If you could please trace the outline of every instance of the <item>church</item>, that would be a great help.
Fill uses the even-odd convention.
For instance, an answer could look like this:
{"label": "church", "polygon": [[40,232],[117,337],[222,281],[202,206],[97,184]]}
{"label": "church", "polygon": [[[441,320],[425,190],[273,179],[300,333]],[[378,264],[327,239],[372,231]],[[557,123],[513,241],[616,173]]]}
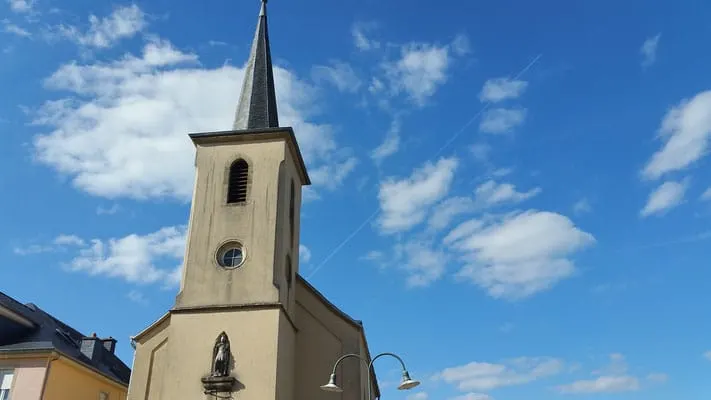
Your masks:
{"label": "church", "polygon": [[[292,128],[279,125],[267,23],[266,0],[262,0],[260,12],[232,130],[190,134],[196,149],[196,174],[180,288],[174,306],[166,314],[132,338],[135,352],[128,394],[128,400],[226,399],[263,400],[356,400],[379,397],[379,389],[372,369],[364,367],[371,359],[362,323],[353,319],[331,303],[299,274],[299,241],[302,188],[311,182]],[[333,364],[344,354],[352,354],[351,358],[343,360],[336,371]],[[403,386],[413,386],[413,380]]]}

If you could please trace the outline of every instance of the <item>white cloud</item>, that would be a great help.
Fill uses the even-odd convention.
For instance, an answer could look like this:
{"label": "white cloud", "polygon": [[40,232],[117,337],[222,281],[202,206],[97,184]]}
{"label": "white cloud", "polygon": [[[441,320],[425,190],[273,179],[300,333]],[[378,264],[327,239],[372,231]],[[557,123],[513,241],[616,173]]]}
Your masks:
{"label": "white cloud", "polygon": [[501,134],[510,132],[524,122],[527,112],[527,110],[523,108],[496,108],[485,111],[479,127],[481,132],[493,134]]}
{"label": "white cloud", "polygon": [[659,214],[677,206],[683,202],[684,196],[688,186],[688,180],[680,182],[667,181],[662,184],[651,193],[645,206],[640,213],[643,218],[654,214]]}
{"label": "white cloud", "polygon": [[392,233],[405,231],[422,222],[426,217],[429,208],[443,198],[448,192],[458,165],[458,160],[454,158],[442,158],[434,164],[429,162],[422,167],[414,171],[410,177],[399,180],[392,178],[387,178],[380,184],[379,195],[380,206],[382,214],[377,222],[383,233]]}
{"label": "white cloud", "polygon": [[38,245],[40,244],[34,244],[24,247],[15,247],[13,250],[14,253],[20,255],[30,255],[51,252],[65,251],[74,246],[84,246],[85,242],[80,238],[74,235],[59,234],[50,244]]}
{"label": "white cloud", "polygon": [[435,206],[428,221],[428,227],[432,230],[437,231],[446,228],[455,217],[474,211],[476,207],[474,200],[468,197],[453,197],[443,201]]}
{"label": "white cloud", "polygon": [[425,105],[429,98],[433,96],[439,87],[447,81],[447,73],[452,61],[451,53],[458,54],[461,50],[462,37],[457,37],[453,44],[439,46],[434,44],[422,43],[410,43],[402,46],[400,56],[397,61],[384,63],[383,66],[390,83],[390,89],[393,94],[405,93],[416,106],[421,107]]}
{"label": "white cloud", "polygon": [[470,42],[467,36],[463,34],[458,34],[454,39],[451,44],[451,48],[454,54],[461,56],[468,54],[471,50]]}
{"label": "white cloud", "polygon": [[549,288],[561,280],[571,276],[575,270],[574,262],[569,258],[576,252],[594,243],[595,239],[592,235],[579,229],[565,216],[551,212],[531,210],[513,214],[489,221],[471,220],[462,223],[445,237],[444,243],[461,253],[461,258],[465,264],[457,274],[459,278],[468,280],[487,290],[492,297],[514,300],[526,297]]}
{"label": "white cloud", "polygon": [[144,235],[131,234],[121,238],[113,238],[106,240],[92,239],[78,249],[77,255],[65,265],[70,271],[79,272],[84,272],[90,275],[119,278],[131,283],[139,283],[144,284],[160,282],[168,286],[173,286],[179,283],[182,260],[185,248],[186,226],[164,227],[155,232]]}
{"label": "white cloud", "polygon": [[592,375],[622,375],[626,374],[628,370],[628,366],[625,358],[623,354],[617,353],[613,353],[609,355],[609,364],[600,369],[592,371]]}
{"label": "white cloud", "polygon": [[642,66],[645,67],[651,66],[656,60],[658,46],[661,35],[662,34],[658,34],[645,40],[640,49],[640,52],[642,56]]}
{"label": "white cloud", "polygon": [[[595,379],[579,380],[568,384],[556,386],[556,390],[561,393],[570,394],[613,393],[635,391],[641,388],[640,378],[628,374],[628,368],[624,355],[617,353],[609,355],[609,364],[602,368],[591,373],[599,376]],[[653,383],[663,383],[667,381],[668,375],[661,373],[649,373],[646,378],[647,381]]]}
{"label": "white cloud", "polygon": [[484,163],[488,163],[489,160],[489,156],[491,152],[492,148],[491,146],[485,143],[478,143],[470,145],[469,149],[475,159],[480,162]]}
{"label": "white cloud", "polygon": [[476,188],[474,192],[474,198],[464,197],[454,197],[447,199],[436,205],[433,209],[428,222],[428,225],[431,230],[436,231],[446,228],[453,219],[461,215],[507,203],[518,203],[535,196],[541,192],[541,188],[535,188],[525,192],[521,192],[517,191],[515,185],[508,183],[498,183],[490,179]]}
{"label": "white cloud", "polygon": [[111,215],[115,214],[120,210],[120,206],[118,204],[114,203],[111,207],[107,208],[105,208],[101,206],[97,207],[96,213],[99,215]]}
{"label": "white cloud", "polygon": [[312,254],[310,250],[306,245],[300,244],[299,249],[299,254],[301,262],[306,263],[307,263],[311,260]]}
{"label": "white cloud", "polygon": [[31,37],[32,35],[30,32],[19,26],[10,22],[8,19],[3,19],[2,22],[3,32],[11,34],[18,36],[25,37]]}
{"label": "white cloud", "polygon": [[427,400],[429,397],[427,393],[425,392],[419,392],[407,396],[406,399],[407,400]]}
{"label": "white cloud", "polygon": [[33,11],[34,5],[36,1],[34,0],[7,0],[8,5],[9,3],[10,8],[13,12],[22,13],[28,13]]}
{"label": "white cloud", "polygon": [[474,362],[461,366],[446,369],[435,375],[436,379],[455,385],[458,390],[466,392],[475,391],[487,391],[502,387],[519,385],[529,383],[544,378],[560,374],[564,369],[565,363],[561,360],[549,357],[523,357],[499,363]]}
{"label": "white cloud", "polygon": [[357,166],[358,160],[353,156],[342,161],[325,164],[311,170],[309,173],[313,185],[326,187],[328,189],[334,190],[341,186],[343,182]]}
{"label": "white cloud", "polygon": [[558,386],[557,390],[562,393],[571,394],[608,393],[634,391],[638,390],[640,386],[639,381],[636,377],[628,376],[602,376],[591,380],[581,380],[565,385]]}
{"label": "white cloud", "polygon": [[319,65],[313,67],[311,72],[313,80],[318,83],[323,82],[328,83],[334,86],[341,92],[357,92],[361,85],[360,79],[349,64],[342,62],[334,62],[328,66]]}
{"label": "white cloud", "polygon": [[450,399],[451,400],[493,400],[493,398],[487,394],[470,392],[463,395],[457,396]]}
{"label": "white cloud", "polygon": [[711,201],[711,187],[710,187],[704,191],[700,198],[702,200],[707,201]]}
{"label": "white cloud", "polygon": [[703,354],[703,355],[707,360],[711,361],[711,351],[708,351]]}
{"label": "white cloud", "polygon": [[592,211],[592,207],[590,203],[587,198],[583,198],[579,200],[573,205],[573,212],[578,215],[591,212]]}
{"label": "white cloud", "polygon": [[432,243],[428,241],[415,239],[402,244],[395,245],[395,258],[393,264],[397,265],[407,273],[406,284],[409,287],[424,287],[437,280],[442,276],[445,270],[448,256],[444,251],[434,248]]}
{"label": "white cloud", "polygon": [[528,199],[537,195],[541,192],[541,188],[536,188],[523,192],[517,192],[515,185],[508,183],[503,183],[499,184],[492,180],[489,180],[476,188],[475,193],[476,203],[484,207],[491,207],[499,204],[508,203],[517,203]]}
{"label": "white cloud", "polygon": [[[197,55],[180,51],[166,41],[154,39],[146,44],[140,57],[128,54],[113,62],[82,65],[71,63],[63,65],[46,80],[46,86],[72,95],[44,103],[35,119],[35,123],[51,127],[51,132],[34,137],[34,149],[38,160],[71,177],[74,186],[93,195],[111,198],[126,197],[140,199],[166,197],[187,201],[192,197],[194,178],[194,148],[187,133],[229,129],[237,103],[244,70],[227,65],[216,68],[199,68]],[[319,180],[319,172],[332,172],[335,167],[341,168],[331,186],[338,184],[355,165],[350,156],[339,151],[331,126],[307,122],[318,110],[316,88],[300,80],[287,70],[275,67],[276,90],[281,125],[293,127],[314,180]]]}
{"label": "white cloud", "polygon": [[394,154],[399,150],[400,142],[400,134],[401,126],[400,119],[396,117],[393,120],[383,142],[371,152],[371,157],[376,163],[380,163],[386,158]]}
{"label": "white cloud", "polygon": [[354,41],[354,45],[361,51],[366,51],[380,48],[380,43],[377,41],[371,39],[366,36],[368,32],[375,28],[375,25],[371,23],[357,23],[352,26],[351,33]]}
{"label": "white cloud", "polygon": [[642,173],[645,178],[656,179],[667,173],[685,169],[705,156],[711,139],[711,90],[696,94],[693,98],[684,100],[667,112],[662,122],[659,132],[659,136],[664,142],[662,148],[654,154],[644,169]]}
{"label": "white cloud", "polygon": [[128,292],[126,297],[131,301],[138,304],[144,305],[148,304],[148,301],[146,297],[140,292],[135,290],[132,290]]}
{"label": "white cloud", "polygon": [[84,240],[75,235],[60,235],[54,239],[53,244],[61,246],[84,246],[85,244]]}
{"label": "white cloud", "polygon": [[133,5],[116,8],[108,17],[100,18],[94,15],[90,15],[89,20],[90,26],[86,32],[81,32],[79,28],[72,26],[63,25],[59,27],[59,34],[73,41],[82,46],[97,48],[107,48],[112,46],[120,40],[131,37],[143,30],[146,25],[146,15],[137,5]]}
{"label": "white cloud", "polygon": [[515,99],[521,96],[528,86],[528,82],[521,80],[506,78],[494,78],[486,81],[479,95],[479,99],[483,102],[497,103],[509,99]]}

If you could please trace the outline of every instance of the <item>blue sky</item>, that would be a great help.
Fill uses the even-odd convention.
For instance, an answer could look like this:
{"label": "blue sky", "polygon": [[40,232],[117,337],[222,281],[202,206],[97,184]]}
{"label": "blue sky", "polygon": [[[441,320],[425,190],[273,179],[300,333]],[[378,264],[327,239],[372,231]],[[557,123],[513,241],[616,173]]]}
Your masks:
{"label": "blue sky", "polygon": [[[710,5],[692,1],[665,2],[463,1],[414,3],[400,0],[351,2],[271,1],[270,24],[281,124],[294,126],[313,181],[302,210],[301,273],[348,313],[365,322],[372,350],[400,353],[423,385],[411,394],[393,391],[398,371],[384,359],[378,369],[387,398],[480,400],[573,398],[610,399],[702,399],[710,393],[711,350],[707,260],[711,241],[711,170],[707,153],[711,138]],[[84,332],[119,338],[118,354],[130,365],[132,354],[128,340],[173,305],[193,182],[193,149],[186,133],[229,129],[258,12],[258,1],[214,1],[209,8],[184,0],[131,3],[95,1],[5,0],[0,5],[0,169],[0,249],[2,290],[24,302],[34,302]]]}

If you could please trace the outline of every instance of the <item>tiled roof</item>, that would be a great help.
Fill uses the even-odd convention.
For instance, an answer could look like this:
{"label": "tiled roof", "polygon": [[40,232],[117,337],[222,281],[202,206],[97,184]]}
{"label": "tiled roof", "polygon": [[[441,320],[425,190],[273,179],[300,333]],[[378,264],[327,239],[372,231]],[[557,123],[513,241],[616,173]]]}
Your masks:
{"label": "tiled roof", "polygon": [[86,336],[41,309],[32,303],[24,305],[0,291],[0,306],[32,322],[32,327],[26,326],[0,315],[0,354],[5,353],[41,351],[57,351],[78,362],[97,370],[108,378],[128,385],[131,369],[114,354],[102,346],[94,359],[91,359],[81,352],[80,348],[82,339]]}

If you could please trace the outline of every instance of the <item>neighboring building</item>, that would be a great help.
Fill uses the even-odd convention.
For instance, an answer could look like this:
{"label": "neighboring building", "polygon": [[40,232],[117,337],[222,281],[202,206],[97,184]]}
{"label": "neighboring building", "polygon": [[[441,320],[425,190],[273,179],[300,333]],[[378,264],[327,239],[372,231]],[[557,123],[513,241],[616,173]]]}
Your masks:
{"label": "neighboring building", "polygon": [[[311,184],[292,128],[279,126],[266,16],[266,5],[263,1],[232,131],[190,134],[196,149],[196,177],[181,284],[174,307],[153,324],[133,338],[136,348],[128,400],[220,399],[263,400],[361,400],[368,394],[368,372],[357,358],[350,358],[339,367],[337,381],[344,391],[340,396],[319,389],[327,382],[335,361],[344,353],[356,353],[367,362],[370,356],[362,324],[350,318],[327,300],[299,275],[299,241],[302,186]],[[374,397],[379,396],[377,384],[371,379]]]}
{"label": "neighboring building", "polygon": [[12,298],[0,292],[0,400],[125,400],[131,370],[114,353],[116,342],[113,338],[101,339],[94,335],[87,337],[32,304],[23,305]]}

